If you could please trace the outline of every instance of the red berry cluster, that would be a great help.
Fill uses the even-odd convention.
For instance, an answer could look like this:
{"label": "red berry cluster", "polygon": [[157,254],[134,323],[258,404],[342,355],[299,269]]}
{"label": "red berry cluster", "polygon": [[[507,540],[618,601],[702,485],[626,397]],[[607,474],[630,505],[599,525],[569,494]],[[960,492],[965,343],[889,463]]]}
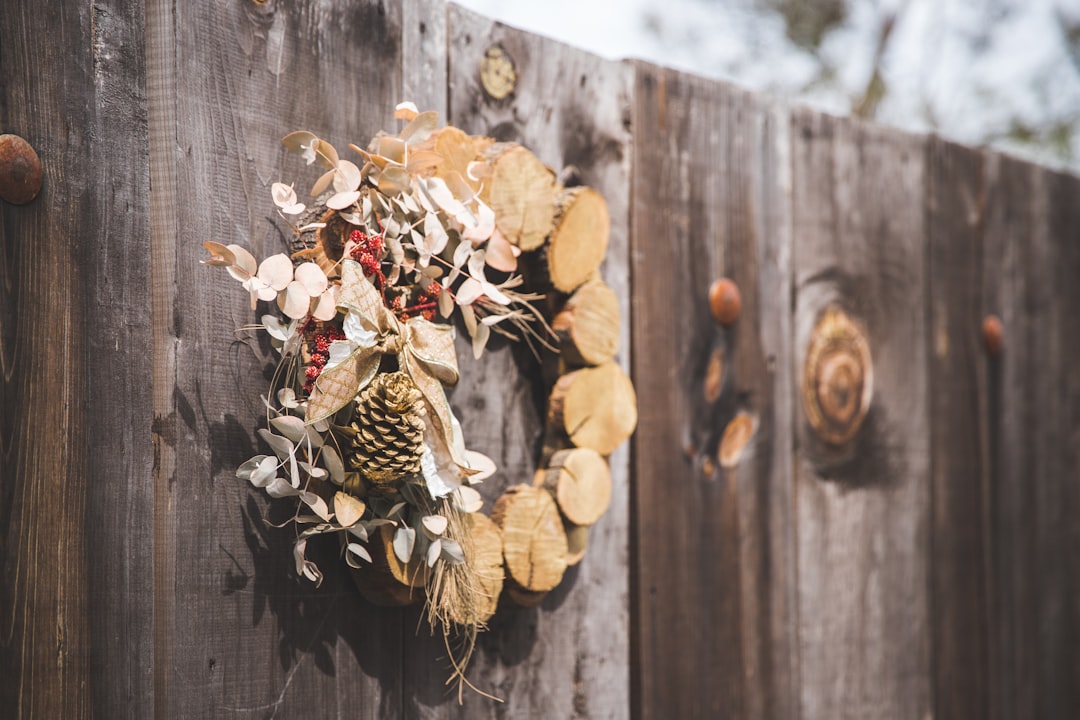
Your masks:
{"label": "red berry cluster", "polygon": [[437,282],[433,282],[417,296],[416,304],[406,307],[401,314],[402,320],[406,320],[410,317],[419,315],[430,321],[434,321],[439,297],[442,291],[442,287]]}
{"label": "red berry cluster", "polygon": [[346,339],[342,329],[331,327],[315,332],[311,341],[313,345],[310,362],[305,371],[305,378],[304,391],[310,394],[314,388],[315,382],[321,373],[329,357],[329,348],[332,341]]}
{"label": "red berry cluster", "polygon": [[370,236],[359,230],[353,230],[350,234],[350,239],[354,244],[350,252],[351,258],[360,264],[365,274],[369,276],[377,274],[380,270],[381,261],[384,249],[384,241],[381,235]]}

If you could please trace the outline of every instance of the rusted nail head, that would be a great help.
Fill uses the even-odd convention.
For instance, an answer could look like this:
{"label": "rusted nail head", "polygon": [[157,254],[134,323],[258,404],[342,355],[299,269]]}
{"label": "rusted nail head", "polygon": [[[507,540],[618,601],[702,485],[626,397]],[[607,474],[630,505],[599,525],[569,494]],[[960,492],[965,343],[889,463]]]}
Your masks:
{"label": "rusted nail head", "polygon": [[1004,339],[1002,321],[995,315],[987,315],[984,320],[982,327],[984,346],[987,352],[992,356],[996,356],[1000,354],[1003,348]]}
{"label": "rusted nail head", "polygon": [[733,324],[739,317],[741,310],[741,296],[737,285],[731,280],[727,278],[720,278],[711,285],[709,291],[709,302],[711,311],[714,318],[719,324],[727,326]]}
{"label": "rusted nail head", "polygon": [[12,204],[21,205],[31,202],[39,193],[42,181],[42,170],[40,159],[32,146],[19,136],[4,133],[0,138],[0,198]]}
{"label": "rusted nail head", "polygon": [[517,76],[515,67],[512,59],[501,47],[491,46],[486,51],[481,63],[481,83],[484,90],[490,97],[496,100],[502,100],[511,94],[515,88]]}

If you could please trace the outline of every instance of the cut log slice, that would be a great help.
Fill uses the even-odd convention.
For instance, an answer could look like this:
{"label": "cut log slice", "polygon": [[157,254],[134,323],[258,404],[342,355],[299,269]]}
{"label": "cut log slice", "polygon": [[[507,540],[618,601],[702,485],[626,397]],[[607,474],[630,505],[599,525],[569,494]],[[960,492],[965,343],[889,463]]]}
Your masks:
{"label": "cut log slice", "polygon": [[495,213],[497,227],[510,243],[527,252],[541,247],[551,229],[555,210],[555,174],[525,148],[515,144],[495,144],[484,151],[490,167],[490,176],[481,197]]}
{"label": "cut log slice", "polygon": [[556,587],[561,580],[566,568],[567,540],[559,512],[550,493],[540,488],[522,484],[510,488],[495,503],[491,518],[502,529],[503,551],[508,576],[524,589],[533,592],[546,592]]}
{"label": "cut log slice", "polygon": [[514,605],[525,608],[531,608],[540,605],[548,593],[547,591],[539,592],[535,592],[524,589],[519,586],[510,579],[506,585],[505,592],[507,596]]}
{"label": "cut log slice", "polygon": [[[422,603],[425,597],[424,587],[411,587],[400,582],[390,571],[384,549],[381,533],[374,533],[368,546],[373,561],[370,565],[364,564],[357,568],[349,568],[352,579],[359,592],[367,601],[379,606],[408,606]],[[342,535],[341,543],[355,541]]]}
{"label": "cut log slice", "polygon": [[602,516],[610,504],[612,489],[612,480],[608,464],[598,452],[589,448],[574,448],[556,452],[552,457],[545,475],[544,487],[553,494],[562,513],[570,523],[581,526],[591,526]]}
{"label": "cut log slice", "polygon": [[610,234],[610,219],[606,202],[600,193],[588,187],[576,187],[561,190],[556,200],[555,215],[547,250],[548,271],[552,285],[561,292],[570,293],[586,282],[599,267],[605,256]]}
{"label": "cut log slice", "polygon": [[[479,588],[478,596],[477,621],[483,623],[494,615],[503,589],[504,581],[503,547],[502,534],[498,526],[487,516],[478,512],[466,515],[466,522],[470,528],[473,549],[470,564],[471,570]],[[458,618],[452,618],[455,622],[462,623]]]}
{"label": "cut log slice", "polygon": [[393,537],[395,528],[388,526],[383,526],[378,529],[382,548],[382,557],[385,561],[389,572],[395,580],[406,587],[415,588],[414,592],[422,595],[430,575],[430,570],[422,557],[418,557],[415,553],[408,563],[402,563],[398,558],[393,549]]}
{"label": "cut log slice", "polygon": [[568,542],[568,552],[567,561],[569,566],[573,566],[579,564],[583,559],[587,550],[589,534],[589,527],[585,526],[567,525],[566,530]]}
{"label": "cut log slice", "polygon": [[554,428],[563,430],[575,446],[591,448],[606,457],[633,434],[637,420],[636,394],[631,380],[617,364],[610,362],[596,367],[579,369],[560,377],[553,388],[549,402],[549,422]]}
{"label": "cut log slice", "polygon": [[554,319],[552,326],[560,341],[560,353],[568,364],[596,366],[612,360],[618,349],[621,320],[617,295],[603,280],[591,280],[579,288],[569,299],[563,309]]}

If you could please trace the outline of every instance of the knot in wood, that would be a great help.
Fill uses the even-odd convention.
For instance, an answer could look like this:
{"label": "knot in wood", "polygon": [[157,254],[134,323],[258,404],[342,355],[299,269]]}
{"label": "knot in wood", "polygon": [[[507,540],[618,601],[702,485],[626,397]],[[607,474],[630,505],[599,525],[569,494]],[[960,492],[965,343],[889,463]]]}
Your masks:
{"label": "knot in wood", "polygon": [[33,147],[24,139],[15,135],[5,134],[0,136],[0,198],[12,204],[21,205],[31,202],[39,193],[42,182],[42,169],[40,159]]}
{"label": "knot in wood", "polygon": [[487,49],[481,63],[481,83],[485,92],[494,100],[502,100],[511,94],[515,88],[517,76],[515,67],[511,58],[501,47],[493,46]]}
{"label": "knot in wood", "polygon": [[852,439],[860,428],[870,404],[873,390],[872,362],[867,341],[858,326],[840,309],[828,308],[813,331],[807,354],[803,385],[804,407],[810,424],[821,439],[831,444],[842,445]]}

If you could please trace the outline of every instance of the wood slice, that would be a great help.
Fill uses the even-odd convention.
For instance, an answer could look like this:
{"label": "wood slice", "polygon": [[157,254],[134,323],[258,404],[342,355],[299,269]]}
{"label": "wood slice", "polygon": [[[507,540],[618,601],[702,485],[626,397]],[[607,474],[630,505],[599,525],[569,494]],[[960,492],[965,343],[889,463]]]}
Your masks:
{"label": "wood slice", "polygon": [[608,455],[633,434],[637,420],[636,394],[631,380],[617,364],[610,362],[596,367],[579,369],[560,377],[553,388],[549,402],[549,425],[564,432],[575,446],[591,448],[602,455]]}
{"label": "wood slice", "polygon": [[[388,566],[381,533],[374,533],[367,547],[372,556],[373,562],[369,565],[363,564],[358,568],[349,568],[352,579],[360,594],[368,601],[375,605],[388,607],[413,605],[421,603],[425,596],[423,588],[404,585],[395,578]],[[356,541],[341,535],[342,547],[347,542]]]}
{"label": "wood slice", "polygon": [[574,448],[556,452],[552,457],[545,474],[544,487],[553,494],[562,513],[571,523],[581,526],[591,526],[602,516],[610,504],[612,489],[612,481],[609,467],[603,457],[595,450],[588,448]]}
{"label": "wood slice", "polygon": [[550,280],[557,290],[568,293],[580,287],[598,269],[606,254],[610,232],[610,219],[606,202],[600,193],[588,187],[576,187],[561,190],[556,200],[554,223],[549,240],[547,257]]}
{"label": "wood slice", "polygon": [[541,247],[551,229],[555,211],[555,174],[525,148],[515,144],[497,144],[489,147],[485,153],[490,169],[490,176],[481,197],[495,212],[497,229],[511,242],[525,252]]}
{"label": "wood slice", "polygon": [[544,598],[548,595],[547,591],[538,592],[526,590],[518,585],[512,579],[507,581],[505,592],[506,596],[512,601],[514,605],[525,608],[535,607],[541,604]]}
{"label": "wood slice", "polygon": [[[485,622],[495,614],[504,583],[503,544],[501,529],[486,515],[478,512],[469,514],[466,519],[471,531],[473,551],[470,562],[472,571],[480,588],[480,598],[477,609],[479,622]],[[460,622],[456,617],[454,622]]]}
{"label": "wood slice", "polygon": [[599,279],[586,282],[569,299],[563,309],[554,319],[552,325],[560,341],[560,354],[568,364],[595,366],[612,360],[618,348],[621,319],[616,293],[605,283]]}
{"label": "wood slice", "polygon": [[567,534],[568,544],[568,549],[567,562],[568,566],[573,566],[579,564],[583,559],[587,550],[589,534],[589,527],[585,526],[580,526],[568,524],[564,526]]}
{"label": "wood slice", "polygon": [[423,593],[431,571],[422,557],[418,557],[415,553],[408,563],[402,563],[395,554],[392,543],[395,528],[388,526],[383,526],[378,529],[382,548],[381,556],[385,561],[389,572],[395,580],[406,587],[415,588],[414,592]]}
{"label": "wood slice", "polygon": [[504,556],[509,577],[523,588],[533,592],[543,592],[553,589],[560,582],[566,568],[567,540],[560,515],[552,495],[544,490],[523,483],[510,488],[496,501],[491,518],[502,530]]}

